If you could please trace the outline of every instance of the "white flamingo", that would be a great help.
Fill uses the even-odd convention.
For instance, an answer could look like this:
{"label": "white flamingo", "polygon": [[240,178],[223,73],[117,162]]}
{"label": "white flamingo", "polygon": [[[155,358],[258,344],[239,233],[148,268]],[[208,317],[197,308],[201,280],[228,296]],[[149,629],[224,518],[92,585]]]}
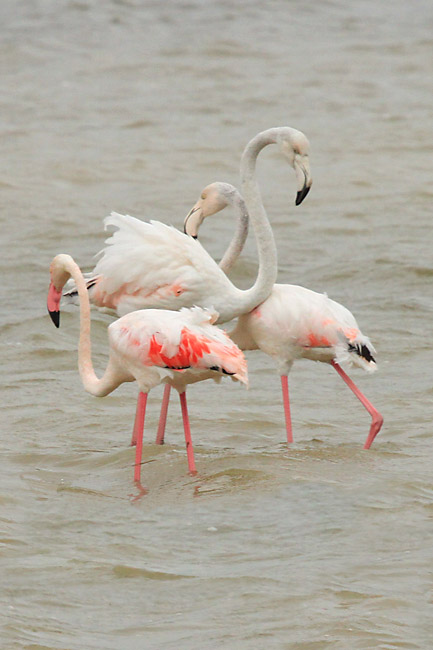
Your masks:
{"label": "white flamingo", "polygon": [[[229,334],[242,350],[260,349],[273,358],[281,378],[287,437],[289,443],[293,441],[288,385],[288,375],[295,359],[303,358],[330,363],[367,410],[373,419],[364,448],[369,449],[383,423],[383,418],[344,371],[339,363],[346,362],[352,366],[358,366],[369,372],[376,371],[375,351],[369,339],[363,335],[352,313],[345,307],[323,295],[300,286],[285,284],[275,284],[269,297],[261,304],[249,313],[240,316],[234,329]],[[233,251],[240,252],[245,241],[245,213],[238,210],[238,228],[231,245]],[[201,220],[193,231],[197,237]],[[236,205],[242,205],[239,198]],[[234,256],[231,263],[236,261]]]}
{"label": "white flamingo", "polygon": [[105,228],[112,226],[116,229],[108,239],[94,270],[94,281],[89,293],[90,301],[97,306],[115,310],[119,316],[138,309],[152,308],[178,309],[195,305],[214,308],[219,314],[218,323],[225,322],[250,311],[269,295],[277,275],[277,256],[272,230],[266,215],[255,176],[256,160],[259,153],[266,145],[277,144],[296,172],[298,188],[296,203],[300,204],[307,194],[311,184],[308,155],[309,144],[303,133],[289,127],[277,127],[258,134],[246,146],[241,159],[242,190],[257,243],[259,265],[257,279],[249,290],[241,290],[234,285],[200,243],[171,227],[158,221],[144,222],[131,216],[113,213],[105,219]]}
{"label": "white flamingo", "polygon": [[90,317],[90,305],[85,281],[78,266],[69,255],[59,254],[53,260],[50,267],[51,280],[47,303],[49,314],[58,328],[60,316],[59,306],[63,287],[70,276],[74,279],[80,298],[80,333],[78,353],[79,371],[84,388],[90,393],[98,397],[106,396],[123,383],[136,380],[144,397],[143,404],[142,425],[137,434],[137,441],[134,480],[140,482],[144,418],[144,411],[149,390],[164,381],[170,380],[179,392],[183,419],[189,470],[192,474],[196,472],[185,393],[187,384],[209,378],[219,379],[225,373],[247,385],[247,370],[244,355],[223,330],[213,325],[218,313],[198,307],[176,311],[150,309],[132,312],[111,323],[108,328],[110,354],[108,363],[102,378],[96,377],[91,358]]}
{"label": "white flamingo", "polygon": [[[266,215],[255,174],[257,156],[266,145],[276,144],[295,171],[297,182],[296,206],[300,204],[307,195],[312,183],[309,165],[309,143],[304,134],[290,127],[275,127],[257,134],[247,145],[242,155],[240,170],[243,194],[257,243],[259,265],[257,279],[249,290],[238,289],[198,241],[158,221],[144,222],[127,215],[112,214],[105,219],[105,227],[113,226],[117,229],[108,239],[88,284],[90,301],[97,306],[114,310],[119,316],[137,309],[155,308],[176,310],[195,305],[215,309],[219,314],[217,323],[223,323],[251,310],[266,299],[271,291],[277,276],[277,254],[271,227]],[[196,204],[188,216],[192,224],[199,221],[204,201],[199,208]],[[141,394],[138,401],[132,443],[135,439],[135,429],[139,425],[138,416],[142,417]],[[156,441],[162,441],[164,421],[162,417]],[[166,411],[169,388],[164,392],[163,407]],[[230,200],[237,201],[233,195]]]}
{"label": "white flamingo", "polygon": [[[233,185],[223,182],[214,182],[203,189],[199,199],[190,211],[184,221],[184,233],[196,240],[200,226],[204,219],[217,213],[229,205],[236,210],[237,218],[237,227],[234,235],[221,260],[218,265],[223,272],[227,274],[241,253],[248,234],[249,218],[248,212],[243,198],[237,189]],[[170,383],[165,383],[158,429],[156,439],[156,444],[163,444],[170,396]],[[136,415],[131,444],[135,446],[137,433],[143,414],[145,396],[140,393],[137,404]],[[69,289],[62,294],[67,301],[79,305],[78,291],[71,278],[65,286],[72,285]],[[84,274],[89,295],[93,296],[93,288],[99,278],[94,273]]]}

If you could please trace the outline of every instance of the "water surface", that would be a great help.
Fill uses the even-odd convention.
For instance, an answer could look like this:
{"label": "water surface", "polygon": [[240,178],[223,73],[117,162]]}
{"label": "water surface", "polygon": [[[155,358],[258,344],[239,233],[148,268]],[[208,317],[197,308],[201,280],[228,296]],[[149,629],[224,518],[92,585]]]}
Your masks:
{"label": "water surface", "polygon": [[[2,70],[0,188],[2,223],[0,327],[3,377],[1,402],[2,460],[1,482],[2,648],[9,650],[171,650],[201,648],[316,650],[427,649],[433,637],[431,580],[433,496],[431,429],[433,352],[429,343],[433,310],[431,249],[432,9],[431,3],[379,2],[179,2],[19,0],[0,4]],[[149,400],[143,478],[149,493],[140,500],[132,482],[134,451],[128,446],[137,390],[128,384],[101,401],[84,393],[76,369],[77,311],[65,310],[60,331],[51,327],[45,308],[49,261],[58,252],[68,252],[87,270],[103,244],[102,220],[111,209],[180,226],[203,186],[217,179],[238,184],[239,157],[247,141],[260,130],[283,123],[303,130],[310,138],[314,187],[304,204],[296,209],[294,175],[274,151],[266,150],[259,164],[260,184],[277,239],[281,280],[324,291],[350,308],[378,350],[379,372],[370,377],[354,370],[352,377],[386,418],[383,430],[369,453],[361,449],[369,428],[369,416],[330,367],[299,361],[290,376],[295,445],[285,448],[279,381],[270,361],[259,353],[249,353],[251,387],[248,392],[229,381],[191,387],[190,407],[199,476],[188,477],[178,404],[171,404],[166,446],[152,445],[162,389],[155,389]],[[219,259],[234,229],[229,212],[204,225],[202,242]],[[94,364],[102,371],[107,359],[106,315],[94,313]],[[253,239],[232,275],[239,286],[249,287],[257,271]]]}

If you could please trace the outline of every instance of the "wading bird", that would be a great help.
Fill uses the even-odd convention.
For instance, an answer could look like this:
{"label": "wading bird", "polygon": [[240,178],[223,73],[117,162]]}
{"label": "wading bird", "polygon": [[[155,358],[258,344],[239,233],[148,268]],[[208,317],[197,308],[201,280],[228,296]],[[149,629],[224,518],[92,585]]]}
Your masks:
{"label": "wading bird", "polygon": [[72,276],[78,291],[80,302],[80,332],[78,352],[79,371],[84,388],[93,395],[100,397],[106,396],[124,382],[137,381],[140,390],[144,396],[143,411],[137,436],[134,480],[140,482],[140,476],[145,406],[148,392],[162,381],[170,380],[179,392],[181,403],[189,470],[192,474],[196,472],[185,394],[187,384],[209,378],[218,379],[224,374],[247,384],[247,370],[244,355],[223,330],[213,324],[217,318],[217,313],[198,307],[176,311],[150,309],[132,312],[111,323],[108,328],[110,352],[108,364],[102,377],[96,377],[91,358],[90,320],[90,305],[85,281],[78,266],[69,255],[59,254],[53,260],[50,267],[51,280],[47,302],[48,311],[55,325],[59,327],[60,315],[59,307],[63,288],[67,280]]}
{"label": "wading bird", "polygon": [[[214,182],[203,189],[199,199],[186,217],[184,223],[184,233],[195,239],[201,224],[206,217],[211,216],[228,206],[232,207],[236,210],[237,218],[237,228],[231,242],[218,265],[223,272],[227,273],[231,268],[242,250],[248,234],[249,216],[245,203],[237,188],[228,183]],[[157,444],[163,444],[171,388],[170,383],[165,383],[159,423],[156,439]],[[143,416],[144,401],[144,395],[140,393],[137,404],[136,417],[131,444],[136,445],[136,430],[140,425],[140,420]],[[67,301],[79,305],[78,291],[71,278],[67,285],[72,284],[72,288],[64,291],[63,296]],[[89,296],[93,296],[93,289],[99,278],[92,273],[85,275]],[[182,238],[182,243],[188,246],[188,239]],[[131,236],[131,246],[134,243]]]}
{"label": "wading bird", "polygon": [[[277,254],[271,227],[264,208],[256,178],[256,163],[259,153],[268,145],[275,144],[295,171],[297,182],[296,206],[300,204],[308,194],[312,182],[309,165],[309,142],[303,133],[290,127],[275,127],[257,134],[247,145],[241,157],[240,173],[243,195],[256,240],[259,266],[256,281],[250,289],[242,290],[236,287],[198,241],[158,221],[144,222],[130,216],[113,213],[105,219],[105,227],[115,227],[115,232],[109,237],[88,283],[90,301],[97,306],[113,310],[120,316],[137,309],[159,308],[176,310],[197,305],[218,311],[218,323],[223,323],[252,310],[269,296],[277,276]],[[196,204],[187,217],[193,227],[194,222],[198,222],[203,211],[203,200],[200,206]],[[140,426],[137,418],[142,416],[142,394],[138,400],[132,443],[135,438],[135,429]],[[168,389],[165,390],[162,410],[168,399]],[[161,426],[158,431],[157,441],[162,441]]]}
{"label": "wading bird", "polygon": [[[249,313],[240,316],[234,329],[230,332],[230,336],[242,350],[261,350],[273,358],[281,378],[287,437],[289,443],[293,441],[288,384],[288,375],[294,361],[301,358],[325,362],[333,367],[371,415],[372,421],[370,430],[363,448],[368,449],[382,426],[383,418],[344,371],[339,363],[346,363],[352,366],[358,366],[369,372],[376,371],[375,351],[369,339],[363,335],[352,313],[342,305],[321,294],[300,286],[285,284],[275,284],[270,295],[264,302]],[[239,197],[235,206],[238,212],[238,227],[234,238],[231,243],[232,250],[240,253],[245,242],[245,211],[236,207],[242,204]],[[198,231],[203,219],[194,227],[194,235],[198,237]],[[216,205],[222,201],[215,198],[213,204]],[[236,260],[235,255],[231,260],[232,265]],[[208,210],[205,215],[211,216]],[[185,227],[189,226],[186,219]]]}

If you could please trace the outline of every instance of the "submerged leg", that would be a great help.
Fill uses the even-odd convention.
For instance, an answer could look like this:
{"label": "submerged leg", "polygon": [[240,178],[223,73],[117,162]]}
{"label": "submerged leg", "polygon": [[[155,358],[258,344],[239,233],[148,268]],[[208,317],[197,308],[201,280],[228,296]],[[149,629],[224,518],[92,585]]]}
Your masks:
{"label": "submerged leg", "polygon": [[182,414],[184,429],[189,471],[191,475],[195,475],[197,473],[195,464],[193,446],[191,436],[189,420],[186,399],[186,391],[179,394],[181,405]]}
{"label": "submerged leg", "polygon": [[288,385],[288,375],[282,375],[281,380],[285,418],[287,436],[287,440],[288,444],[293,443],[293,438],[291,418]]}
{"label": "submerged leg", "polygon": [[142,411],[140,414],[141,427],[137,430],[136,447],[135,463],[134,474],[134,482],[140,482],[141,472],[142,451],[143,441],[144,418],[147,400],[147,393],[140,392],[139,399]]}
{"label": "submerged leg", "polygon": [[344,371],[339,364],[332,360],[331,365],[333,366],[340,376],[360,401],[372,417],[372,422],[368,436],[364,445],[364,449],[369,449],[376,436],[379,432],[383,423],[383,417],[368,400]]}
{"label": "submerged leg", "polygon": [[171,388],[169,384],[165,384],[160,416],[158,428],[155,443],[160,445],[164,444],[165,428],[166,428],[167,414]]}
{"label": "submerged leg", "polygon": [[140,429],[141,431],[141,436],[143,432],[145,413],[146,407],[147,395],[140,391],[137,401],[136,412],[133,431],[131,441],[131,446],[136,445],[138,435],[140,435]]}

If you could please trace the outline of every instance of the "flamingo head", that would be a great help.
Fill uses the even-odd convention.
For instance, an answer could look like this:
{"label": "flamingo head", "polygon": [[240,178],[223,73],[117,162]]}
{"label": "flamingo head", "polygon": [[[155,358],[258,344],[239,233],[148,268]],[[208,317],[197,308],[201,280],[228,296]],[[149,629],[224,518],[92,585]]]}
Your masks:
{"label": "flamingo head", "polygon": [[60,254],[53,259],[50,266],[50,270],[51,280],[48,293],[47,302],[47,308],[51,318],[55,326],[59,328],[60,320],[60,302],[62,295],[62,290],[67,281],[72,276],[68,269],[73,261],[70,255]]}
{"label": "flamingo head", "polygon": [[214,214],[222,210],[228,205],[233,205],[236,200],[240,196],[238,190],[232,185],[222,182],[214,182],[203,189],[200,197],[186,217],[184,221],[184,233],[196,239],[198,235],[199,228],[205,218]]}
{"label": "flamingo head", "polygon": [[309,163],[309,141],[302,132],[290,127],[282,127],[278,130],[276,140],[280,147],[283,154],[295,170],[297,182],[297,188],[296,205],[300,205],[307,195],[312,185],[312,180]]}

